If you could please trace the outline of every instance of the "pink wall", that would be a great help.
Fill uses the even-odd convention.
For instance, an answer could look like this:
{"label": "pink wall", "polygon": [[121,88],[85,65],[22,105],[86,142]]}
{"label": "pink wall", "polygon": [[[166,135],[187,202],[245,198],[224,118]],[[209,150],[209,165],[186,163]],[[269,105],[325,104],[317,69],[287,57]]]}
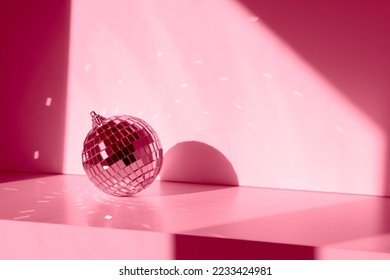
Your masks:
{"label": "pink wall", "polygon": [[102,115],[127,114],[139,116],[152,125],[159,135],[166,152],[181,142],[196,141],[213,147],[231,163],[240,185],[381,195],[390,195],[388,138],[390,129],[387,106],[389,85],[387,75],[390,71],[390,19],[386,16],[390,3],[378,0],[368,4],[334,0],[318,5],[305,0],[299,4],[274,1],[178,1],[98,1],[87,0],[70,2],[54,3],[44,1],[37,5],[9,3],[0,5],[3,42],[1,46],[2,63],[0,116],[2,127],[0,169],[58,172],[84,174],[80,157],[83,141],[91,126],[89,111],[94,110]]}
{"label": "pink wall", "polygon": [[62,1],[15,1],[7,0],[0,3],[0,34],[1,38],[0,51],[1,60],[0,91],[0,148],[1,152],[0,161],[0,170],[20,170],[46,172],[63,172],[63,157],[67,76],[70,11],[70,1],[66,0]]}
{"label": "pink wall", "polygon": [[388,19],[384,16],[385,3],[380,1],[366,10],[365,4],[332,1],[325,7],[317,7],[309,2],[293,7],[261,1],[185,1],[172,0],[163,2],[153,1],[132,2],[114,1],[75,1],[72,6],[69,82],[64,173],[83,173],[80,161],[81,144],[90,127],[89,111],[94,110],[104,115],[131,114],[143,118],[157,130],[166,152],[180,142],[197,141],[214,147],[230,161],[241,185],[382,195],[389,194],[387,138],[389,132],[386,112],[389,65]]}

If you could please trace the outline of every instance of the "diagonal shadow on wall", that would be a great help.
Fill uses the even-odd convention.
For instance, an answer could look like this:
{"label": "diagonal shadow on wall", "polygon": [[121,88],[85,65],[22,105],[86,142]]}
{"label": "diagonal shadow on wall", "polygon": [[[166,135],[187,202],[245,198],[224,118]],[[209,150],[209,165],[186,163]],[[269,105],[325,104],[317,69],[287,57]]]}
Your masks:
{"label": "diagonal shadow on wall", "polygon": [[[367,2],[345,1],[332,0],[319,3],[311,0],[293,1],[240,0],[239,2],[277,34],[303,58],[332,83],[354,104],[381,127],[387,139],[390,139],[390,112],[388,108],[390,101],[390,82],[388,76],[390,72],[390,20],[387,13],[390,9],[390,2],[378,0]],[[382,194],[390,197],[390,150],[387,146],[384,185]]]}

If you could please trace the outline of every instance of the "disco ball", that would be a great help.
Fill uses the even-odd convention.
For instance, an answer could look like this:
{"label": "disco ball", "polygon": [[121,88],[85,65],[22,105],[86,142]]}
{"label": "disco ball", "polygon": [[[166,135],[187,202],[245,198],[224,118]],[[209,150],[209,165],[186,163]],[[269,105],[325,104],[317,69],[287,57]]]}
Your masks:
{"label": "disco ball", "polygon": [[124,115],[105,118],[93,112],[91,112],[93,126],[87,135],[84,142],[82,154],[82,161],[83,167],[88,177],[94,184],[99,189],[108,194],[116,196],[131,196],[141,191],[149,186],[155,179],[159,173],[162,165],[163,157],[163,151],[159,138],[153,129],[144,121],[135,117]]}

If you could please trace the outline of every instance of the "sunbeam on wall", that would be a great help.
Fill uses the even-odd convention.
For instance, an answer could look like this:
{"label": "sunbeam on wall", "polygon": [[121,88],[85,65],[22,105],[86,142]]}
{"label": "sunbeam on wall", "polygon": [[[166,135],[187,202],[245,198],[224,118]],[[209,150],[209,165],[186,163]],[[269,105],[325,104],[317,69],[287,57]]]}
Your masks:
{"label": "sunbeam on wall", "polygon": [[235,1],[178,1],[87,1],[72,2],[67,115],[64,173],[82,174],[81,157],[82,143],[91,126],[89,112],[93,110],[103,115],[129,114],[141,117],[155,128],[166,151],[178,143],[186,141],[199,141],[218,149],[232,164],[237,174],[240,185],[381,195],[384,182],[386,139],[380,127],[344,97],[341,92],[262,23],[262,19],[251,13]]}

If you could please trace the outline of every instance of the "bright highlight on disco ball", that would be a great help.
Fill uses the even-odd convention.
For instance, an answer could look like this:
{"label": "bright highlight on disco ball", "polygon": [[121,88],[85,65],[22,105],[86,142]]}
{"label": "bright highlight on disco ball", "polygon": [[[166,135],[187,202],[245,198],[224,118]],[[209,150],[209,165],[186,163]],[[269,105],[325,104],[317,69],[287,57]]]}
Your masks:
{"label": "bright highlight on disco ball", "polygon": [[131,196],[141,191],[149,186],[155,179],[160,172],[163,160],[163,150],[159,139],[155,131],[144,121],[135,117],[124,115],[105,118],[91,111],[93,127],[88,133],[84,142],[82,154],[82,161],[83,167],[88,177],[94,184],[99,189],[108,194],[116,196]]}

